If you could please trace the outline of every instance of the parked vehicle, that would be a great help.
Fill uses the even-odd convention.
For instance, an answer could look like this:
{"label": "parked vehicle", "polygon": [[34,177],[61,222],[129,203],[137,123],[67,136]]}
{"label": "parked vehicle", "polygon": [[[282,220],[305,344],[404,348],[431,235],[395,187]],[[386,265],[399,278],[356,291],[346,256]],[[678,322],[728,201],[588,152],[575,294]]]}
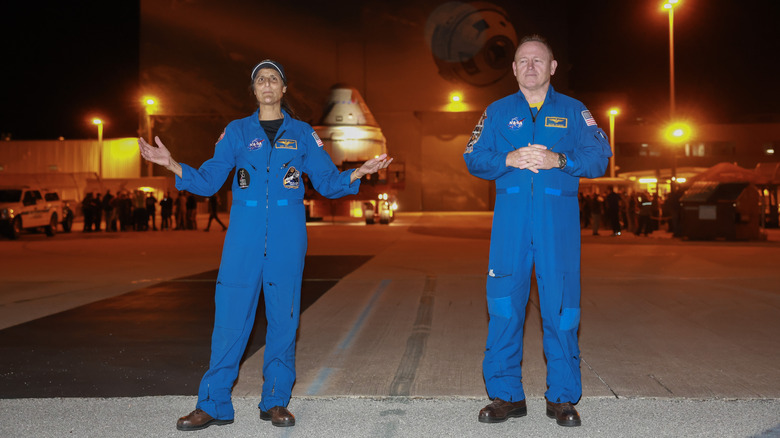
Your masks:
{"label": "parked vehicle", "polygon": [[57,209],[58,216],[61,220],[60,223],[64,232],[68,233],[71,231],[74,218],[74,214],[70,206],[70,202],[61,200],[60,195],[57,191],[47,190],[44,193],[44,198],[51,207]]}
{"label": "parked vehicle", "polygon": [[45,192],[40,189],[28,186],[5,186],[0,188],[0,231],[11,239],[17,239],[24,230],[33,231],[43,230],[48,237],[55,236],[59,220],[62,216],[62,204],[57,194],[56,199],[52,196],[48,196],[50,200],[44,199],[44,194],[53,192]]}

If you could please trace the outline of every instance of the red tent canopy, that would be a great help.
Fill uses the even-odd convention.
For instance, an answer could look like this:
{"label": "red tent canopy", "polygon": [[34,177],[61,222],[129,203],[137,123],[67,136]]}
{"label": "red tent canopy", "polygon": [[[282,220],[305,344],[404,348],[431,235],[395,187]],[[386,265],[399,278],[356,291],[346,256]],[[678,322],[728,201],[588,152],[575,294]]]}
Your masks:
{"label": "red tent canopy", "polygon": [[761,185],[769,183],[769,179],[752,170],[745,169],[733,163],[724,162],[715,165],[703,172],[688,179],[691,182],[706,181],[726,183],[737,183],[741,182]]}

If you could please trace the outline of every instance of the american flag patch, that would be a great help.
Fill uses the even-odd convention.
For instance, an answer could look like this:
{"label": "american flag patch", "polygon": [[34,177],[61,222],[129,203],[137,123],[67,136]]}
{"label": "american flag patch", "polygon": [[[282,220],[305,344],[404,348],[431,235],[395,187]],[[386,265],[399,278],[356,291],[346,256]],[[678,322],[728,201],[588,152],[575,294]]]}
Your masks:
{"label": "american flag patch", "polygon": [[223,130],[218,139],[216,143],[215,144],[215,145],[219,143],[224,137],[225,135],[225,131]]}
{"label": "american flag patch", "polygon": [[323,147],[324,146],[322,141],[316,132],[312,132],[312,135],[315,141],[319,147]]}
{"label": "american flag patch", "polygon": [[587,126],[596,126],[597,124],[593,117],[592,116],[589,110],[585,110],[581,112]]}

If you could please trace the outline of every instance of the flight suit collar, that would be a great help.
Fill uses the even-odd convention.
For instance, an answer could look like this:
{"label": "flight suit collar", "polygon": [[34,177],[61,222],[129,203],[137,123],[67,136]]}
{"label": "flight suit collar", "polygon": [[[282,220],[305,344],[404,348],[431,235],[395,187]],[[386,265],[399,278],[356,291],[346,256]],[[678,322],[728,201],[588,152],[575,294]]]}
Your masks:
{"label": "flight suit collar", "polygon": [[[557,93],[555,91],[552,85],[549,85],[547,92],[545,96],[544,104],[552,104],[555,102]],[[520,99],[528,105],[530,105],[530,102],[528,102],[521,90],[518,90],[516,94],[518,97]]]}

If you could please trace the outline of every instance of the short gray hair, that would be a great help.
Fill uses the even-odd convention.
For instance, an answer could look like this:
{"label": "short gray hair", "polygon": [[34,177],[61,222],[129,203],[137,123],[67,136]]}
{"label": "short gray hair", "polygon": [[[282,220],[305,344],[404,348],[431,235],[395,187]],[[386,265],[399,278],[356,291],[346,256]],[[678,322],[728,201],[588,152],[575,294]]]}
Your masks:
{"label": "short gray hair", "polygon": [[537,34],[532,34],[523,37],[520,41],[518,48],[524,44],[530,42],[537,42],[543,44],[547,49],[550,55],[552,61],[555,59],[554,54],[552,48],[548,42],[545,38]]}

